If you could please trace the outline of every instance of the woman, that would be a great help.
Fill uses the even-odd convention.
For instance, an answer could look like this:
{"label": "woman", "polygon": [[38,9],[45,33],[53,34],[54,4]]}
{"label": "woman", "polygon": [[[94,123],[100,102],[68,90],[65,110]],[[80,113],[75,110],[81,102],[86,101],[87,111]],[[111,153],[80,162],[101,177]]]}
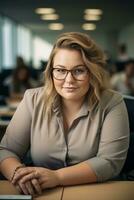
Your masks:
{"label": "woman", "polygon": [[[50,56],[45,73],[45,86],[41,88],[27,90],[22,101],[12,119],[1,142],[0,161],[0,168],[5,177],[10,180],[19,190],[25,194],[40,194],[42,190],[60,185],[73,185],[86,183],[101,182],[114,178],[120,173],[126,158],[128,148],[129,138],[128,118],[126,108],[122,96],[108,89],[106,82],[107,76],[104,70],[105,62],[104,57],[102,52],[92,40],[85,34],[74,32],[62,34],[57,40]],[[21,159],[30,147],[34,167],[26,167],[21,163]]]}
{"label": "woman", "polygon": [[18,56],[16,60],[16,67],[13,72],[13,74],[5,79],[4,84],[6,86],[9,88],[9,97],[12,99],[17,100],[21,100],[23,96],[26,89],[37,87],[37,85],[36,81],[32,79],[30,73],[29,69],[25,64],[22,58]]}

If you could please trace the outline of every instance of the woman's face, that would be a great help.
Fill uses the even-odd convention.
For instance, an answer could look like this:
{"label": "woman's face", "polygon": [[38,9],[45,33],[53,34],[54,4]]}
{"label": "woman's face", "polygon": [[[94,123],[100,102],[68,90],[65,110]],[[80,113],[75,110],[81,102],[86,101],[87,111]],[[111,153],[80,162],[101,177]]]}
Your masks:
{"label": "woman's face", "polygon": [[81,79],[80,75],[82,71],[86,69],[86,71],[84,75],[84,80],[83,77],[83,73],[82,76],[82,80],[77,80],[73,77],[71,73],[69,71],[66,75],[65,79],[61,80],[56,79],[54,76],[54,70],[53,73],[53,78],[54,86],[58,94],[65,100],[69,100],[74,101],[74,100],[78,101],[83,99],[88,91],[89,90],[89,86],[90,80],[89,72],[86,67],[83,60],[80,52],[76,50],[60,49],[59,49],[56,54],[54,58],[53,68],[58,68],[58,73],[63,73],[64,75],[64,69],[70,70],[75,69],[74,71],[74,75],[76,74],[75,78],[79,78]]}

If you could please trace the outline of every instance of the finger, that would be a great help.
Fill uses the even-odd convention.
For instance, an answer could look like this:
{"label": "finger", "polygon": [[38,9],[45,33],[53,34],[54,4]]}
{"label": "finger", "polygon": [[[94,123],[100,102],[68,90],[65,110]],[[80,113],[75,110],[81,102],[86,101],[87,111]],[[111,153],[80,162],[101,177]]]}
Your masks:
{"label": "finger", "polygon": [[21,182],[24,183],[35,178],[38,178],[40,176],[35,172],[33,173],[31,173],[22,177]]}
{"label": "finger", "polygon": [[16,189],[18,190],[21,195],[23,192],[20,186],[19,185],[15,185]]}
{"label": "finger", "polygon": [[40,180],[39,178],[39,183],[42,190],[47,189],[45,188],[49,188],[49,181],[45,178],[41,178]]}
{"label": "finger", "polygon": [[46,177],[42,176],[38,176],[38,181],[40,185],[44,183],[46,181]]}
{"label": "finger", "polygon": [[31,182],[34,188],[36,193],[39,194],[43,193],[42,192],[41,187],[37,179],[32,179]]}
{"label": "finger", "polygon": [[12,183],[12,184],[16,184],[16,182],[22,178],[24,176],[28,174],[33,172],[33,169],[31,168],[25,167],[27,168],[20,169],[16,172],[13,178]]}
{"label": "finger", "polygon": [[22,177],[28,173],[28,171],[24,170],[26,171],[22,170],[18,170],[15,174],[12,180],[12,183],[15,184],[16,184],[16,182],[22,178]]}
{"label": "finger", "polygon": [[25,183],[26,185],[27,190],[30,195],[34,195],[35,194],[33,186],[31,182],[29,181]]}
{"label": "finger", "polygon": [[30,182],[24,183],[26,184],[21,183],[21,182],[20,180],[19,185],[21,192],[22,192],[27,195],[29,194],[34,195],[34,190],[32,184]]}
{"label": "finger", "polygon": [[25,184],[23,184],[19,182],[19,184],[18,184],[23,194],[24,193],[26,195],[28,195],[29,194]]}
{"label": "finger", "polygon": [[46,182],[44,179],[40,180],[39,178],[38,180],[39,184],[41,187],[43,183],[44,185],[44,182]]}

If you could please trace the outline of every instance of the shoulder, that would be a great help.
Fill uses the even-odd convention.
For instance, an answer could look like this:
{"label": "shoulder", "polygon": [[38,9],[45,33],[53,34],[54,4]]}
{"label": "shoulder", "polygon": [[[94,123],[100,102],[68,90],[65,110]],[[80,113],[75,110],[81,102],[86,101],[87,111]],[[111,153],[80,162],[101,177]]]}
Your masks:
{"label": "shoulder", "polygon": [[42,102],[43,102],[44,94],[44,87],[38,87],[40,88],[28,89],[27,89],[24,95],[23,101],[25,101],[25,105],[26,104],[30,107],[32,108],[36,106],[38,104]]}
{"label": "shoulder", "polygon": [[120,93],[110,89],[106,89],[108,90],[104,90],[102,93],[101,98],[99,104],[102,109],[111,108],[112,108],[117,105],[121,103],[123,103],[123,97]]}
{"label": "shoulder", "polygon": [[44,88],[45,87],[37,87],[39,88],[27,89],[24,95],[28,95],[32,97],[33,96],[38,96],[36,95],[41,96],[43,94]]}
{"label": "shoulder", "polygon": [[95,106],[94,107],[92,114],[92,116],[99,116],[97,115],[98,113],[100,117],[101,115],[101,117],[98,118],[103,122],[104,118],[109,114],[113,112],[115,113],[119,112],[117,113],[122,113],[121,115],[123,116],[127,114],[127,110],[126,106],[124,102],[123,96],[119,93],[110,89],[107,89],[103,91],[101,95],[100,99],[97,105]]}

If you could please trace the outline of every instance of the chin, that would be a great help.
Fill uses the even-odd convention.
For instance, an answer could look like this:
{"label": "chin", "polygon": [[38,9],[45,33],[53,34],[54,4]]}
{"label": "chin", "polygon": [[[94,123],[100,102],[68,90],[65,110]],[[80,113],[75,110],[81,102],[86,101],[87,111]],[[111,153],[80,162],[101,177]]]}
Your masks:
{"label": "chin", "polygon": [[79,97],[75,95],[65,95],[61,97],[67,100],[70,100],[75,101],[73,100],[78,100],[82,97]]}

